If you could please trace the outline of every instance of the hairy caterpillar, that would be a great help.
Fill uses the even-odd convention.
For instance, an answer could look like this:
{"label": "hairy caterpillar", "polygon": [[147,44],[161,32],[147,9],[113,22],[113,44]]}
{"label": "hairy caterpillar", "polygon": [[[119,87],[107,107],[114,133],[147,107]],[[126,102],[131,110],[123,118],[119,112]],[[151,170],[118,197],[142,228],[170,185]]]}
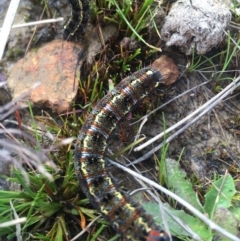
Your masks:
{"label": "hairy caterpillar", "polygon": [[146,67],[134,73],[130,76],[124,79],[99,102],[89,115],[79,134],[75,150],[75,161],[74,159],[75,170],[83,190],[90,201],[105,218],[111,223],[112,227],[124,237],[127,241],[169,241],[169,237],[167,233],[157,226],[154,222],[152,217],[146,213],[144,209],[139,205],[131,201],[129,197],[120,192],[115,186],[106,169],[106,164],[103,158],[106,149],[108,137],[115,128],[118,122],[132,110],[134,106],[151,93],[158,85],[162,83],[162,76],[158,69],[151,67]]}
{"label": "hairy caterpillar", "polygon": [[84,33],[86,25],[88,21],[89,17],[89,1],[87,0],[68,0],[68,1],[71,6],[71,12],[69,18],[64,26],[63,38],[66,40],[73,40],[78,38],[79,36],[80,35]]}

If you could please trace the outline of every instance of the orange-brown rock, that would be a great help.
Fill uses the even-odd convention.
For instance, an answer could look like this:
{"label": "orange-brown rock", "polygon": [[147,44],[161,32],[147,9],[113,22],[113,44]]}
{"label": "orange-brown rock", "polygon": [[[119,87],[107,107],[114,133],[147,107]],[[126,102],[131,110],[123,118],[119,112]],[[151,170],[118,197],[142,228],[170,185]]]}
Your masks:
{"label": "orange-brown rock", "polygon": [[179,75],[178,67],[176,65],[173,61],[172,59],[165,55],[162,55],[162,56],[154,61],[151,66],[152,66],[158,69],[162,75],[163,77],[164,84],[169,85],[175,82],[177,79]]}
{"label": "orange-brown rock", "polygon": [[79,70],[78,61],[79,63],[79,54],[82,50],[82,47],[74,43],[58,40],[59,41],[54,41],[38,49],[38,50],[29,52],[24,58],[18,61],[9,74],[8,83],[10,90],[11,88],[14,99],[24,93],[37,82],[41,82],[41,84],[35,89],[29,93],[29,100],[37,107],[49,108],[58,113],[66,112],[69,108],[77,93],[78,79],[76,76],[80,76],[75,72]]}

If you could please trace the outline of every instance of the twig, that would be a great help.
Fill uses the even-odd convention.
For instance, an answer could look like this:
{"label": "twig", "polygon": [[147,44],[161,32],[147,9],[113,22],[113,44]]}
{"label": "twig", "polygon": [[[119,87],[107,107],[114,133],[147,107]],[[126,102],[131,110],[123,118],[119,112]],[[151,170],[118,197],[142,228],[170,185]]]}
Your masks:
{"label": "twig", "polygon": [[240,86],[240,77],[238,77],[235,81],[230,84],[218,94],[196,110],[192,113],[171,127],[166,130],[166,131],[161,133],[139,147],[134,149],[134,151],[137,151],[142,149],[162,137],[166,134],[174,130],[185,122],[190,119],[195,115],[200,112],[200,114],[184,126],[179,130],[174,133],[173,135],[166,139],[165,143],[162,143],[154,148],[149,152],[144,155],[140,158],[135,160],[132,164],[135,164],[140,162],[146,159],[152,155],[155,152],[160,149],[163,145],[164,144],[168,143],[174,139],[175,137],[181,133],[198,120],[204,115],[217,105],[223,99],[230,94],[239,86]]}
{"label": "twig", "polygon": [[[31,22],[27,23],[19,24],[12,25],[12,29],[26,27],[39,25],[43,24],[50,23],[60,22],[64,20],[64,18],[62,17],[58,17],[60,18],[51,19],[36,21]],[[3,29],[1,28],[0,28],[1,31]]]}
{"label": "twig", "polygon": [[[138,180],[140,179],[134,177],[134,179],[144,188],[141,188],[137,189],[137,192],[142,191],[142,190],[147,192],[159,205],[159,209],[161,213],[163,224],[163,226],[167,233],[170,234],[170,231],[169,226],[166,219],[166,215],[165,212],[171,218],[189,234],[188,236],[189,236],[194,240],[198,241],[202,241],[202,240],[197,233],[196,233],[188,226],[181,220],[178,217],[174,216],[170,209],[166,205],[165,207],[154,189],[155,193],[155,195],[152,191],[142,180]],[[135,191],[134,191],[129,194],[131,196],[135,194]],[[171,234],[170,236],[170,241],[172,240]],[[135,166],[133,167],[137,170]]]}
{"label": "twig", "polygon": [[[21,227],[20,223],[16,223],[16,233],[17,241],[22,241],[21,228]],[[15,219],[19,219],[19,217],[12,203],[12,201],[10,201],[10,205],[13,212],[14,216]]]}
{"label": "twig", "polygon": [[90,227],[95,223],[93,222],[97,222],[95,221],[101,217],[102,216],[99,216],[97,217],[90,222],[86,227],[85,229],[84,229],[78,234],[73,238],[69,241],[75,241],[76,240],[81,236],[87,231],[88,231]]}
{"label": "twig", "polygon": [[9,34],[11,30],[11,27],[15,17],[20,1],[21,0],[12,0],[10,3],[6,16],[4,20],[2,30],[0,33],[0,41],[1,39],[0,46],[0,59],[1,61],[4,51],[8,38]]}
{"label": "twig", "polygon": [[21,223],[26,222],[26,217],[22,217],[24,218],[20,218],[9,221],[2,223],[0,223],[0,228],[8,227],[14,225]]}

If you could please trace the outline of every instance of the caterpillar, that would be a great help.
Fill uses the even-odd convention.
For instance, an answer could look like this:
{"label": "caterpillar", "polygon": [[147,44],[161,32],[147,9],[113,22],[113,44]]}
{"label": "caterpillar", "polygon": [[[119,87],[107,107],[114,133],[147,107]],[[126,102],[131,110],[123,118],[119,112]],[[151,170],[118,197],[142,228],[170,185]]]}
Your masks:
{"label": "caterpillar", "polygon": [[84,33],[85,29],[85,27],[89,19],[89,0],[68,0],[69,3],[71,7],[71,12],[69,18],[66,22],[64,26],[63,36],[64,40],[73,40],[77,39],[80,35]]}
{"label": "caterpillar", "polygon": [[83,191],[97,210],[102,214],[105,219],[109,221],[113,228],[124,237],[127,241],[169,241],[169,235],[155,224],[151,215],[147,214],[141,206],[131,201],[129,197],[118,190],[113,181],[110,177],[106,168],[104,156],[109,136],[115,128],[119,121],[131,111],[137,103],[147,96],[158,86],[162,83],[162,76],[158,69],[151,67],[146,67],[134,73],[130,76],[124,79],[102,99],[97,104],[92,110],[79,133],[75,149],[75,156],[74,163],[75,171]]}

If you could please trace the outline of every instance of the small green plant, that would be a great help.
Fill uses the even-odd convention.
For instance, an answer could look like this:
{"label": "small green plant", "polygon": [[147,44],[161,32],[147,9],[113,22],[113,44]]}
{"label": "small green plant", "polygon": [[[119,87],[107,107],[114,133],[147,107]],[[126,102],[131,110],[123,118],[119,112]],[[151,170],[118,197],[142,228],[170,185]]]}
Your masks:
{"label": "small green plant", "polygon": [[[203,204],[199,201],[198,196],[191,183],[187,178],[186,173],[180,168],[179,163],[171,159],[166,159],[164,163],[162,163],[163,168],[161,168],[167,188],[185,200],[195,208],[207,216],[213,221],[226,230],[235,235],[238,233],[239,204],[239,200],[236,201],[237,194],[232,176],[229,173],[221,177],[215,178],[210,187],[204,196]],[[212,230],[199,219],[186,211],[173,209],[166,205],[166,207],[174,216],[179,218],[184,224],[180,224],[172,219],[169,215],[165,213],[167,221],[172,233],[182,240],[188,240],[185,238],[191,236],[187,230],[181,227],[185,226],[190,229],[204,241],[211,241],[217,239],[223,241],[230,240],[221,234],[217,233]],[[154,215],[159,211],[158,204],[152,203],[148,210]],[[160,219],[158,223],[162,223]],[[158,211],[156,210],[158,206]]]}
{"label": "small green plant", "polygon": [[240,19],[240,4],[238,0],[233,0],[232,2],[231,9],[234,15],[234,18],[233,18],[236,23],[239,23]]}
{"label": "small green plant", "polygon": [[153,10],[151,8],[153,5],[154,0],[147,0],[140,4],[134,1],[122,1],[110,0],[106,1],[98,0],[92,4],[92,11],[93,15],[92,19],[96,19],[103,20],[106,24],[106,22],[118,24],[117,25],[121,33],[122,32],[124,36],[129,37],[132,39],[136,37],[140,41],[155,51],[159,51],[160,49],[153,46],[149,44],[143,39],[142,34],[146,34],[144,32],[149,23],[152,22]]}
{"label": "small green plant", "polygon": [[130,71],[131,67],[130,67],[133,60],[141,53],[141,49],[136,49],[135,52],[127,56],[126,57],[122,50],[121,46],[120,45],[121,50],[121,54],[123,58],[121,58],[113,62],[118,66],[120,66],[121,73],[125,73],[129,71]]}
{"label": "small green plant", "polygon": [[208,79],[211,79],[213,78],[217,81],[216,84],[217,85],[216,90],[220,89],[219,83],[220,81],[224,83],[224,81],[228,80],[232,81],[233,78],[229,76],[225,77],[227,72],[233,72],[230,67],[232,63],[237,56],[238,51],[240,42],[240,40],[235,41],[236,38],[231,36],[230,32],[226,33],[227,38],[226,43],[226,48],[223,49],[225,50],[220,51],[216,54],[209,57],[204,55],[200,56],[196,56],[195,54],[195,50],[193,48],[191,59],[186,71],[189,72],[195,71],[201,73],[211,73],[211,78]]}
{"label": "small green plant", "polygon": [[[124,0],[125,1],[106,0],[108,1],[98,1],[98,5],[97,3],[99,9],[105,10],[104,18],[105,22],[107,19],[108,21],[117,23],[119,26],[119,28],[126,31],[126,35],[129,35],[130,31],[135,30],[132,32],[136,32],[139,33],[142,29],[146,28],[146,25],[150,19],[151,14],[149,14],[150,8],[152,6],[153,0],[147,0],[143,2],[144,3],[138,5],[136,2],[132,1]],[[135,33],[133,33],[132,37],[133,37]]]}
{"label": "small green plant", "polygon": [[[54,180],[52,182],[42,175],[34,171],[29,171],[28,175],[30,182],[28,186],[22,173],[18,170],[14,169],[12,178],[7,178],[10,182],[19,184],[21,188],[19,191],[0,191],[1,200],[0,201],[0,219],[2,223],[13,219],[13,211],[10,206],[10,201],[12,202],[15,210],[19,217],[26,217],[27,221],[21,225],[21,233],[23,240],[68,240],[82,228],[85,228],[87,219],[92,219],[96,218],[96,212],[87,207],[88,201],[86,198],[80,196],[79,185],[76,179],[74,172],[72,160],[72,152],[69,152],[65,160],[61,160],[61,164],[57,172],[48,167],[49,174],[50,172]],[[11,226],[0,229],[0,237],[7,236],[8,240],[13,240],[16,235],[16,226]],[[41,238],[43,233],[47,234],[44,239]]]}

